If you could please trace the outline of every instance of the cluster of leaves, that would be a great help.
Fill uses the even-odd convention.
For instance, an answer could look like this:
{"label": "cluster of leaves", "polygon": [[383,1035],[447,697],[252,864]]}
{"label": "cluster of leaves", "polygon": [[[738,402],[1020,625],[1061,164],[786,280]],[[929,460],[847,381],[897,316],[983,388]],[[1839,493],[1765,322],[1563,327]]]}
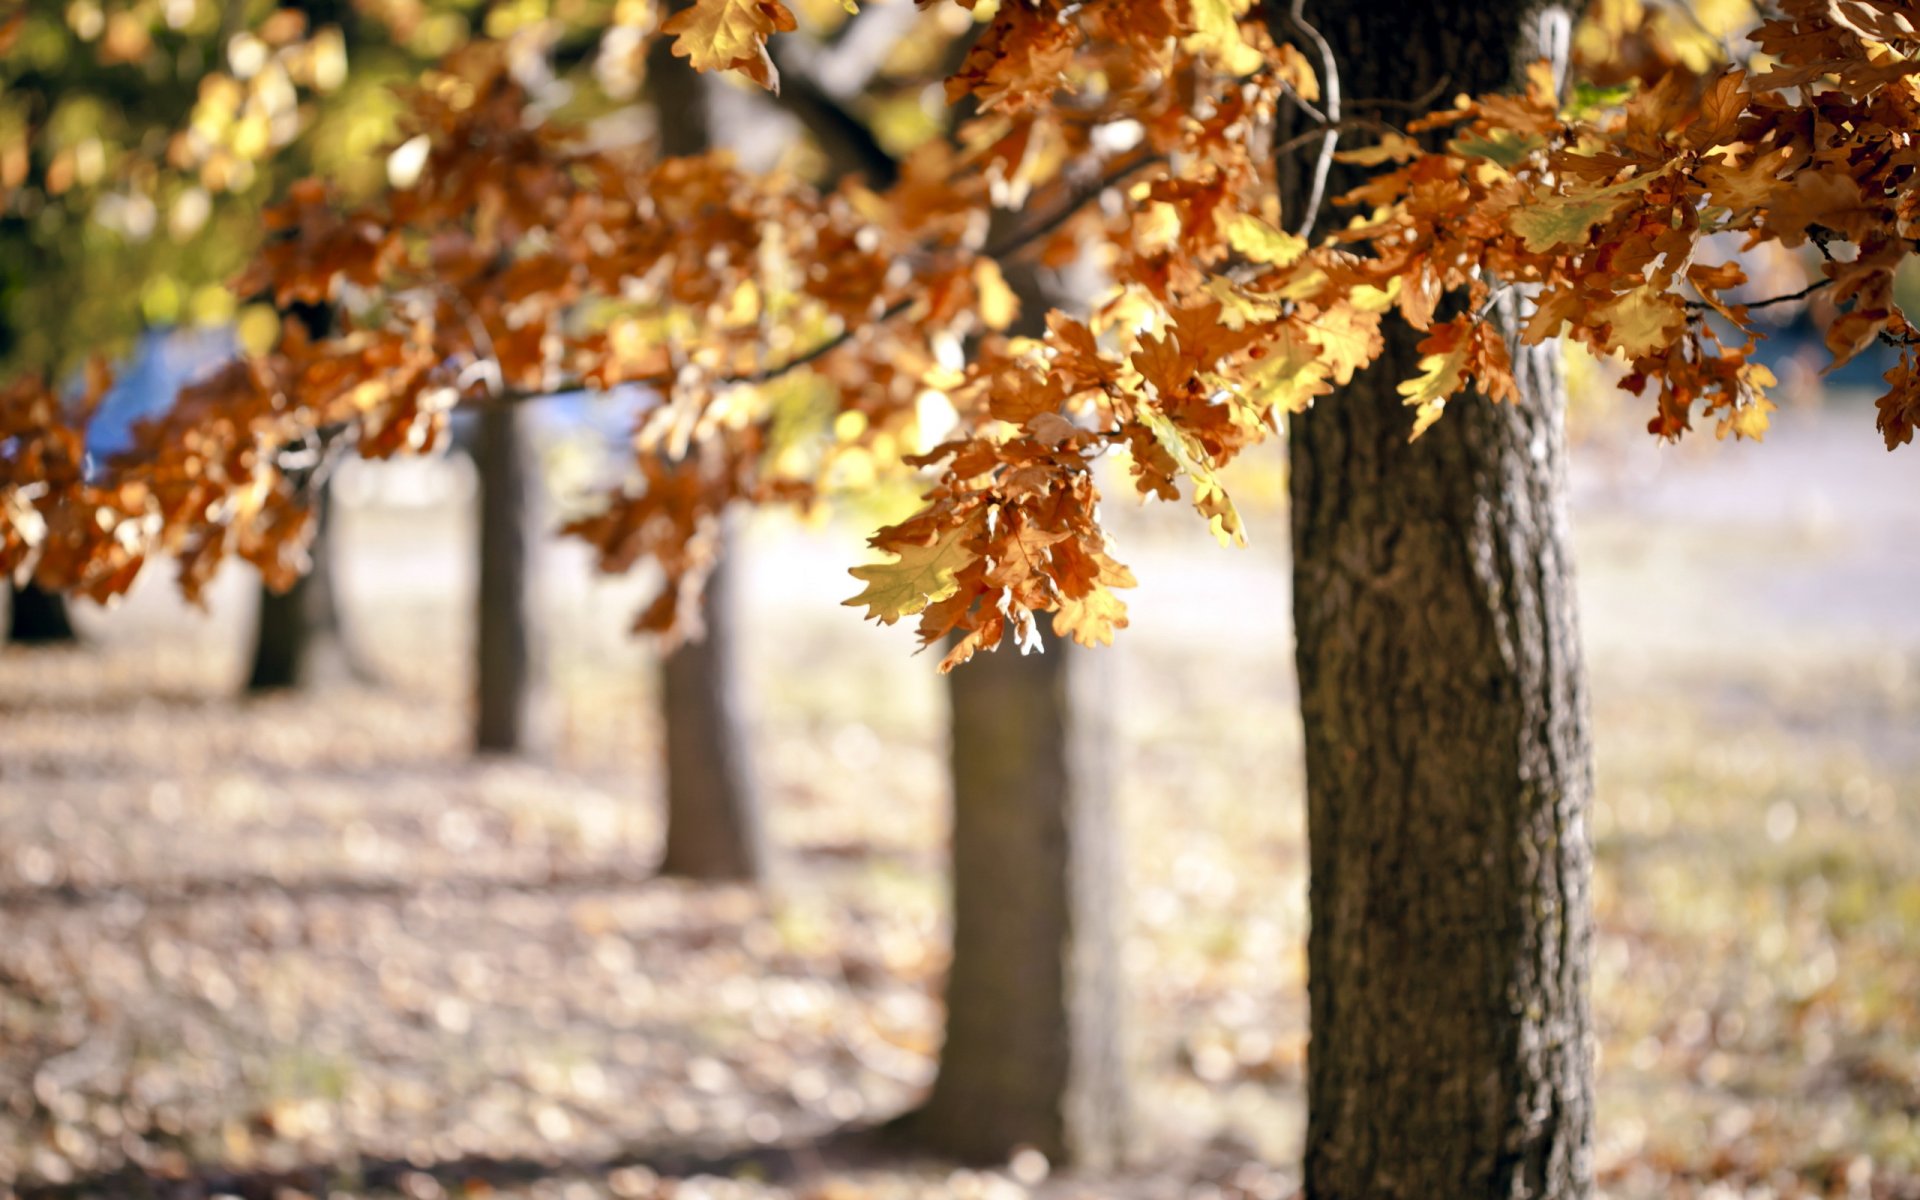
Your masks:
{"label": "cluster of leaves", "polygon": [[[675,159],[543,119],[538,87],[509,43],[464,46],[420,87],[396,187],[358,207],[304,184],[274,218],[280,235],[244,284],[339,310],[336,332],[317,342],[290,328],[276,347],[193,390],[106,473],[115,496],[142,488],[101,540],[184,551],[191,590],[229,550],[282,565],[299,557],[301,489],[287,447],[381,455],[431,449],[453,405],[513,403],[579,386],[646,386],[633,478],[573,532],[592,540],[610,570],[654,559],[668,579],[643,628],[684,629],[720,510],[736,500],[812,502],[823,474],[782,470],[776,385],[803,373],[833,396],[834,425],[848,441],[905,446],[932,399],[958,415],[947,439],[903,461],[934,474],[920,511],[871,539],[890,560],[855,569],[868,615],[886,623],[917,615],[923,642],[950,644],[943,668],[1007,641],[1032,646],[1040,614],[1082,644],[1108,643],[1127,618],[1116,590],[1134,582],[1101,528],[1095,462],[1122,454],[1141,495],[1190,499],[1224,543],[1242,536],[1219,470],[1376,359],[1389,318],[1423,331],[1421,374],[1402,385],[1416,438],[1462,393],[1518,403],[1514,348],[1562,334],[1627,362],[1626,389],[1654,395],[1653,433],[1678,438],[1702,412],[1723,435],[1760,436],[1770,410],[1742,268],[1720,244],[1818,246],[1836,363],[1881,337],[1903,347],[1878,419],[1889,446],[1910,440],[1920,409],[1910,327],[1892,300],[1895,273],[1920,234],[1913,179],[1920,148],[1920,34],[1898,0],[1791,0],[1754,32],[1751,65],[1695,69],[1663,62],[1659,78],[1571,90],[1543,64],[1517,94],[1462,98],[1399,129],[1315,106],[1331,71],[1274,34],[1312,26],[1230,0],[1044,0],[975,13],[980,29],[945,85],[958,117],[949,138],[923,142],[885,188],[848,180],[824,192],[782,172],[747,173],[722,153]],[[659,29],[696,68],[737,70],[771,90],[780,84],[769,41],[797,24],[780,0],[694,0]],[[1016,305],[1000,266],[1017,255],[1096,265],[1107,285],[1082,317],[1050,312],[1040,337],[1003,337]],[[1341,132],[1358,126],[1374,136],[1339,157],[1374,174],[1343,198],[1345,226],[1280,210],[1277,160],[1304,154],[1322,179]],[[82,558],[56,570],[31,536],[9,537],[3,567],[108,590],[128,572]],[[9,510],[65,502],[24,464],[38,436],[26,428],[0,446]],[[1289,109],[1307,132],[1276,141]]]}

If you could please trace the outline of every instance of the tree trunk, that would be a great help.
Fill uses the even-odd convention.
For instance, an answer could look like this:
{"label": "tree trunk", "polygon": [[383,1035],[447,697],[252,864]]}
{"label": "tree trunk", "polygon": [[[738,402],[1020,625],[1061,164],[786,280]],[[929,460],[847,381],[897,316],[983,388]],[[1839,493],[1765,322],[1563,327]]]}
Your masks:
{"label": "tree trunk", "polygon": [[[666,845],[661,870],[664,875],[706,880],[758,881],[768,865],[760,796],[756,790],[740,704],[733,560],[738,539],[723,535],[718,567],[708,584],[704,608],[705,636],[672,650],[661,667],[661,701],[665,739]],[[662,152],[672,156],[700,155],[710,147],[713,122],[707,81],[671,53],[670,39],[659,38],[650,50],[647,74],[658,117]]]}
{"label": "tree trunk", "polygon": [[536,478],[522,410],[512,405],[487,405],[480,410],[474,453],[479,479],[479,531],[474,745],[482,753],[518,753],[543,749],[547,731],[544,725],[545,662],[539,633],[530,558],[536,539]]}
{"label": "tree trunk", "polygon": [[61,593],[46,591],[31,582],[23,586],[12,588],[8,625],[8,642],[25,645],[74,644],[78,639],[69,617],[66,599]]}
{"label": "tree trunk", "polygon": [[[1394,385],[1418,373],[1417,332],[1393,327],[1382,362],[1290,425],[1295,625],[1306,752],[1311,875],[1309,1121],[1305,1159],[1307,1195],[1315,1200],[1458,1197],[1573,1198],[1591,1193],[1592,1052],[1588,1005],[1590,743],[1566,517],[1562,392],[1555,349],[1512,346],[1522,401],[1508,406],[1462,397],[1419,442],[1408,444],[1412,419]],[[1556,22],[1517,0],[1401,0],[1396,3],[1317,4],[1310,13],[1335,48],[1346,95],[1410,101],[1444,82],[1448,92],[1503,88]],[[1518,301],[1495,316],[1513,330]]]}
{"label": "tree trunk", "polygon": [[[1110,660],[1048,634],[1044,653],[1022,654],[1010,645],[974,658],[948,675],[953,783],[952,959],[946,992],[947,1034],[930,1100],[907,1121],[907,1130],[928,1147],[970,1159],[1003,1161],[1017,1146],[1033,1146],[1054,1161],[1101,1167],[1121,1157],[1132,1119],[1124,1049],[1120,953],[1120,831],[1108,773]],[[1007,279],[1022,303],[1016,333],[1037,337],[1062,291],[1028,262],[1007,266]]]}
{"label": "tree trunk", "polygon": [[731,554],[733,539],[727,538],[719,565],[708,582],[704,604],[705,637],[676,648],[663,662],[661,694],[665,732],[667,831],[661,874],[701,880],[757,881],[765,874],[766,853],[759,797],[754,781],[738,699],[739,694]]}
{"label": "tree trunk", "polygon": [[332,525],[330,489],[322,485],[315,499],[315,532],[309,551],[312,568],[289,589],[280,593],[262,585],[257,615],[255,645],[246,691],[256,694],[305,688],[323,674],[355,679],[364,676],[346,643],[338,606],[332,567]]}
{"label": "tree trunk", "polygon": [[1118,826],[1108,780],[1109,734],[1099,693],[1109,662],[1047,635],[1045,652],[1023,655],[1010,646],[975,658],[949,675],[953,795],[952,961],[946,987],[947,1029],[935,1084],[925,1106],[906,1121],[907,1132],[927,1147],[968,1160],[1003,1161],[1019,1146],[1032,1146],[1057,1163],[1068,1160],[1097,1167],[1112,1163],[1122,1148],[1130,1114],[1121,1033],[1121,985],[1117,933]]}

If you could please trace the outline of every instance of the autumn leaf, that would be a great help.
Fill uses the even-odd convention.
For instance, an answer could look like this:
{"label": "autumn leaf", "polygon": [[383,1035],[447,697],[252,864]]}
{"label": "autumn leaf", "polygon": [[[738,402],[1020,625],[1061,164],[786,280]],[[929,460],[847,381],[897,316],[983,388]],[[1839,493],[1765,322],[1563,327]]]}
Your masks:
{"label": "autumn leaf", "polygon": [[737,69],[777,95],[780,81],[764,43],[776,33],[792,31],[798,27],[792,13],[778,0],[696,0],[692,6],[673,15],[661,27],[662,34],[677,35],[672,48],[674,54],[688,58],[694,69],[702,71]]}
{"label": "autumn leaf", "polygon": [[1231,73],[1244,76],[1259,70],[1265,61],[1261,53],[1248,43],[1239,29],[1238,17],[1248,8],[1247,0],[1189,0],[1194,30],[1187,41],[1190,47],[1212,55]]}
{"label": "autumn leaf", "polygon": [[1261,412],[1275,408],[1290,413],[1304,412],[1318,396],[1332,390],[1327,381],[1327,368],[1316,348],[1291,330],[1283,330],[1281,336],[1263,348],[1263,354],[1248,366],[1235,381],[1238,393],[1248,405]]}
{"label": "autumn leaf", "polygon": [[1598,308],[1595,314],[1608,325],[1608,344],[1631,357],[1654,353],[1672,342],[1684,328],[1686,321],[1685,306],[1678,296],[1640,287]]}
{"label": "autumn leaf", "polygon": [[1379,314],[1352,307],[1343,307],[1325,310],[1305,320],[1306,336],[1319,348],[1330,375],[1337,384],[1344,386],[1352,381],[1353,375],[1379,353],[1383,343],[1379,328]]}
{"label": "autumn leaf", "polygon": [[1724,439],[1730,432],[1738,439],[1763,440],[1770,424],[1770,414],[1777,410],[1777,406],[1763,396],[1757,396],[1738,407],[1721,421],[1717,430],[1717,437]]}
{"label": "autumn leaf", "polygon": [[1468,349],[1465,334],[1457,321],[1439,328],[1421,343],[1421,374],[1396,386],[1405,404],[1416,409],[1415,421],[1409,440],[1416,440],[1442,416],[1448,400],[1465,386]]}
{"label": "autumn leaf", "polygon": [[1223,546],[1244,545],[1246,540],[1242,521],[1228,494],[1202,452],[1190,444],[1178,425],[1154,405],[1140,405],[1139,419],[1154,435],[1163,449],[1189,478],[1194,489],[1194,507],[1206,517],[1217,541]]}
{"label": "autumn leaf", "polygon": [[1618,184],[1595,188],[1579,187],[1564,194],[1538,198],[1514,212],[1510,225],[1532,252],[1543,253],[1565,245],[1583,243],[1593,226],[1609,218],[1627,203],[1635,193],[1643,191],[1664,173],[1664,169],[1640,175]]}
{"label": "autumn leaf", "polygon": [[929,604],[952,596],[958,589],[957,574],[980,557],[967,543],[976,530],[974,522],[970,521],[946,531],[926,545],[887,545],[896,554],[894,561],[854,567],[848,572],[867,585],[860,594],[842,603],[847,606],[867,606],[867,618],[888,624],[920,611]]}
{"label": "autumn leaf", "polygon": [[1230,218],[1226,228],[1229,243],[1235,251],[1254,261],[1280,267],[1290,266],[1306,252],[1308,245],[1305,239],[1277,228],[1255,215],[1248,213],[1236,213]]}
{"label": "autumn leaf", "polygon": [[1053,619],[1054,632],[1088,648],[1112,644],[1115,631],[1128,625],[1126,604],[1110,590],[1100,586],[1081,598],[1063,597]]}

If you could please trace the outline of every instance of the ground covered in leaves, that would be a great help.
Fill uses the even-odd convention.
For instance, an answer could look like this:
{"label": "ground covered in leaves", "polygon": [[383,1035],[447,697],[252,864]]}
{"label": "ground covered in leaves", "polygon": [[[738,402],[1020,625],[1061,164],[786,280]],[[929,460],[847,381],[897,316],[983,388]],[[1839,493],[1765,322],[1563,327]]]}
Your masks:
{"label": "ground covered in leaves", "polygon": [[[854,528],[756,525],[743,554],[755,752],[783,862],[767,895],[652,879],[660,838],[651,657],[622,634],[637,593],[632,584],[588,584],[578,556],[554,551],[545,564],[557,664],[551,753],[537,761],[473,762],[463,730],[466,558],[458,472],[363,475],[344,490],[342,573],[358,651],[383,682],[332,684],[309,696],[238,702],[250,585],[234,576],[203,619],[151,586],[116,614],[88,616],[83,650],[0,653],[0,1196],[810,1197],[1283,1197],[1296,1188],[1304,1045],[1304,851],[1284,553],[1275,459],[1241,471],[1255,547],[1216,552],[1187,513],[1148,511],[1121,519],[1141,587],[1124,645],[1103,660],[1125,746],[1117,775],[1126,824],[1131,1038],[1143,1120],[1133,1168],[1105,1176],[1053,1171],[1031,1156],[984,1171],[902,1157],[865,1131],[912,1104],[931,1072],[944,964],[942,699],[929,659],[838,607],[859,542]],[[1610,1197],[1920,1196],[1920,613],[1920,479],[1903,456],[1882,457],[1860,410],[1785,412],[1767,446],[1656,447],[1604,431],[1582,446],[1577,524],[1599,750],[1597,1011],[1602,1034],[1599,1168]]]}

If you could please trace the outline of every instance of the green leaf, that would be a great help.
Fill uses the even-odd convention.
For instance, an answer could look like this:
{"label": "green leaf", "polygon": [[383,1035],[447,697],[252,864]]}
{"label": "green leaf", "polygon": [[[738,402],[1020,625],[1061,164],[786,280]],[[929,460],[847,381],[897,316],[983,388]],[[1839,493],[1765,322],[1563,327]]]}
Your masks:
{"label": "green leaf", "polygon": [[1495,128],[1488,137],[1469,136],[1453,139],[1448,148],[1458,154],[1483,158],[1510,171],[1546,145],[1545,137],[1537,134],[1525,134],[1512,130]]}
{"label": "green leaf", "polygon": [[1636,85],[1632,82],[1613,85],[1600,85],[1587,81],[1576,81],[1566,108],[1566,115],[1577,120],[1591,119],[1597,113],[1622,106],[1636,92]]}
{"label": "green leaf", "polygon": [[1663,167],[1617,184],[1596,188],[1584,188],[1559,196],[1543,198],[1515,212],[1510,223],[1513,230],[1521,235],[1530,251],[1542,253],[1563,245],[1584,241],[1594,225],[1610,217],[1628,202],[1633,193],[1644,190],[1668,169]]}
{"label": "green leaf", "polygon": [[957,574],[981,557],[966,546],[966,539],[974,530],[975,522],[971,520],[944,533],[928,546],[905,546],[896,552],[896,560],[851,568],[849,573],[866,583],[866,588],[858,595],[842,603],[848,606],[867,606],[867,617],[889,625],[902,617],[922,611],[929,604],[946,598],[958,591]]}

